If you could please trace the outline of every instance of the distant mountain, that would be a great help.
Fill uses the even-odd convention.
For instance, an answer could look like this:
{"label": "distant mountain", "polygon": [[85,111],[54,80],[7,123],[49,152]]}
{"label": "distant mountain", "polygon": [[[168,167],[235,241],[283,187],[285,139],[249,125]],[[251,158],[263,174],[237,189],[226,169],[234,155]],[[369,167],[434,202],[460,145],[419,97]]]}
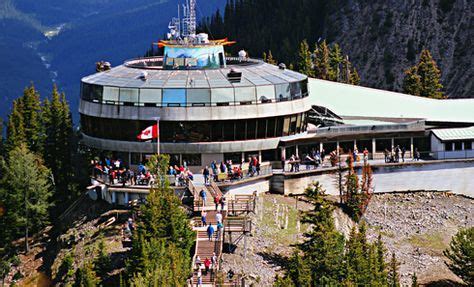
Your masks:
{"label": "distant mountain", "polygon": [[[166,33],[168,23],[172,17],[177,15],[177,6],[185,1],[183,0],[42,0],[0,0],[0,65],[0,99],[4,99],[4,104],[0,105],[0,117],[6,118],[11,101],[22,93],[24,87],[33,81],[43,96],[50,92],[53,82],[58,83],[59,87],[65,91],[74,115],[76,116],[81,78],[95,71],[95,62],[102,60],[110,61],[113,65],[119,65],[126,59],[144,55],[146,50]],[[206,16],[225,5],[225,0],[198,0],[197,14],[199,18]]]}
{"label": "distant mountain", "polygon": [[[210,22],[222,27],[219,37],[225,35],[238,41],[233,51],[243,48],[249,51],[251,56],[259,57],[270,49],[274,57],[283,62],[295,62],[299,43],[306,38],[312,46],[315,42],[325,39],[330,43],[340,43],[344,53],[350,56],[350,60],[357,68],[361,77],[361,84],[365,86],[400,91],[405,69],[415,64],[422,49],[426,48],[430,50],[442,72],[442,80],[446,94],[453,98],[474,97],[474,49],[472,42],[474,38],[474,1],[460,0],[393,0],[379,1],[357,0],[281,0],[277,1],[259,0],[228,1],[235,4],[235,8],[226,7],[222,23],[215,15]],[[214,31],[220,29],[214,26]]]}

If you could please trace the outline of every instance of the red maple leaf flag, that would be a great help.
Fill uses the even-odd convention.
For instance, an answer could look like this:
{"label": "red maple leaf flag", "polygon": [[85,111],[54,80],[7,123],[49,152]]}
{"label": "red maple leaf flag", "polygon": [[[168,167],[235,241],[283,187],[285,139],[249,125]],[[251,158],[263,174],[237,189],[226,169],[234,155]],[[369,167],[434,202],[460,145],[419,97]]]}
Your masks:
{"label": "red maple leaf flag", "polygon": [[153,139],[158,138],[159,134],[159,131],[158,126],[156,123],[155,125],[151,126],[148,127],[141,132],[137,137],[138,140],[149,140]]}

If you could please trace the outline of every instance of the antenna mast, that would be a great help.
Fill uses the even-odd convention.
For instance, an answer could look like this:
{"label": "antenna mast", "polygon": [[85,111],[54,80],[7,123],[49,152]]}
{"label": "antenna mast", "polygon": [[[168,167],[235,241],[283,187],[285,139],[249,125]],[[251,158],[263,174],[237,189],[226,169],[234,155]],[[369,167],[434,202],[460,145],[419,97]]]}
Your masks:
{"label": "antenna mast", "polygon": [[186,0],[186,4],[184,5],[183,6],[183,28],[182,35],[185,37],[194,36],[196,33],[196,0]]}

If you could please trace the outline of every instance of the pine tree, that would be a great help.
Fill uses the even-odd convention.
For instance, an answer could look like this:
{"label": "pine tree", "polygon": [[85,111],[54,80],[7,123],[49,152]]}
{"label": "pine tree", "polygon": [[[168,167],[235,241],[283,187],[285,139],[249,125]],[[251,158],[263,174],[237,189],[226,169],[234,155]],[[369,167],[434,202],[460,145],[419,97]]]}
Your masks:
{"label": "pine tree", "polygon": [[330,64],[330,57],[329,53],[330,53],[328,46],[325,40],[318,46],[317,44],[314,53],[315,57],[314,62],[314,70],[315,77],[321,79],[326,80],[330,80],[330,76],[332,72]]}
{"label": "pine tree", "polygon": [[16,147],[24,143],[26,144],[26,137],[24,124],[24,120],[22,112],[21,104],[17,98],[13,103],[12,111],[8,117],[6,147],[7,151],[12,150]]}
{"label": "pine tree", "polygon": [[44,165],[40,157],[29,151],[25,144],[21,144],[8,153],[7,161],[2,163],[2,172],[4,175],[1,181],[0,198],[8,208],[5,213],[0,219],[0,246],[3,246],[12,240],[17,238],[23,234],[25,238],[25,248],[27,252],[29,251],[28,238],[31,234],[40,230],[48,221],[48,210],[51,205],[49,199],[51,195],[50,172]]}
{"label": "pine tree", "polygon": [[82,267],[82,268],[77,269],[76,274],[76,276],[74,284],[75,287],[94,287],[99,286],[99,279],[96,274],[94,270],[93,265],[89,260],[87,263],[86,261]]}
{"label": "pine tree", "polygon": [[3,156],[4,154],[4,146],[3,129],[3,120],[4,119],[0,118],[0,161]]}
{"label": "pine tree", "polygon": [[292,287],[296,286],[293,282],[290,277],[281,277],[277,275],[277,276],[274,283],[273,287]]}
{"label": "pine tree", "polygon": [[170,187],[166,174],[170,157],[166,155],[155,155],[150,158],[148,168],[156,175],[156,182],[151,189],[146,202],[140,209],[140,216],[137,221],[137,229],[132,238],[133,245],[131,259],[128,263],[127,272],[133,282],[134,286],[142,286],[140,282],[154,281],[160,278],[167,278],[168,286],[183,286],[191,267],[191,257],[190,252],[195,236],[190,226],[187,216],[181,206],[181,202]]}
{"label": "pine tree", "polygon": [[329,60],[331,68],[329,78],[331,81],[342,82],[341,71],[341,65],[344,61],[340,47],[336,42],[330,50],[329,54],[330,60]]}
{"label": "pine tree", "polygon": [[403,85],[404,92],[412,95],[432,98],[439,99],[443,98],[443,94],[442,90],[443,86],[440,82],[441,73],[436,63],[428,50],[424,49],[421,54],[419,62],[414,66],[406,70]]}
{"label": "pine tree", "polygon": [[399,264],[396,258],[395,253],[392,253],[392,255],[389,266],[388,279],[388,286],[393,287],[398,287],[400,286],[398,270],[399,270]]}
{"label": "pine tree", "polygon": [[385,254],[386,250],[384,245],[382,239],[381,235],[379,234],[376,243],[375,241],[375,245],[376,257],[377,259],[375,263],[376,268],[376,274],[378,275],[381,286],[387,286],[388,282],[387,263],[386,265],[385,258]]}
{"label": "pine tree", "polygon": [[443,93],[441,90],[444,86],[440,83],[441,73],[436,63],[432,57],[428,49],[424,49],[421,54],[419,63],[417,68],[417,72],[420,77],[421,85],[421,89],[420,96],[438,99],[443,98]]}
{"label": "pine tree", "polygon": [[97,274],[101,274],[101,279],[105,279],[104,278],[110,270],[111,266],[111,260],[109,255],[107,252],[104,240],[105,239],[101,238],[98,245],[98,253],[96,258],[94,261],[94,270]]}
{"label": "pine tree", "polygon": [[41,122],[42,121],[40,96],[38,92],[35,88],[33,84],[32,84],[24,90],[24,95],[17,100],[20,102],[21,109],[21,113],[23,117],[23,121],[25,132],[25,136],[29,149],[33,152],[40,154],[42,153],[44,137],[44,133]]}
{"label": "pine tree", "polygon": [[311,230],[304,234],[306,239],[303,243],[299,245],[299,249],[304,252],[304,258],[308,265],[311,271],[313,285],[337,284],[341,272],[344,248],[344,236],[335,230],[334,220],[332,214],[334,207],[332,203],[326,199],[325,193],[320,184],[316,182],[305,190],[306,198],[314,206],[312,210],[303,213],[302,223],[306,223],[312,226]]}
{"label": "pine tree", "polygon": [[415,271],[412,276],[412,280],[411,287],[417,287],[419,286],[417,276]]}
{"label": "pine tree", "polygon": [[44,156],[45,164],[52,169],[55,185],[55,191],[53,199],[56,204],[53,214],[58,214],[77,196],[72,187],[71,177],[73,177],[72,162],[72,149],[71,145],[73,136],[73,132],[72,121],[69,107],[64,94],[60,94],[54,84],[50,102],[47,98],[43,103],[43,122],[46,138],[44,145]]}
{"label": "pine tree", "polygon": [[472,286],[474,285],[474,264],[473,266],[474,258],[474,227],[464,229],[460,229],[452,238],[448,249],[444,251],[444,255],[449,259],[445,262],[449,269],[466,283],[467,285]]}
{"label": "pine tree", "polygon": [[420,96],[421,90],[421,79],[417,72],[417,67],[415,66],[410,68],[405,71],[405,74],[403,82],[403,89],[404,93],[405,93],[416,96]]}
{"label": "pine tree", "polygon": [[272,52],[273,51],[269,50],[266,62],[269,64],[275,65],[277,64],[277,60],[273,58]]}
{"label": "pine tree", "polygon": [[299,253],[298,251],[295,251],[293,255],[290,260],[288,269],[289,269],[288,275],[292,280],[296,286],[301,287],[307,287],[311,286],[311,271],[307,263],[304,259]]}
{"label": "pine tree", "polygon": [[350,73],[350,78],[349,83],[353,85],[360,85],[360,77],[356,69],[357,68],[353,68],[351,74]]}
{"label": "pine tree", "polygon": [[309,46],[306,39],[300,43],[300,45],[298,55],[298,63],[297,67],[299,72],[308,76],[309,77],[313,77],[314,75],[313,67],[312,66],[311,53],[309,49]]}

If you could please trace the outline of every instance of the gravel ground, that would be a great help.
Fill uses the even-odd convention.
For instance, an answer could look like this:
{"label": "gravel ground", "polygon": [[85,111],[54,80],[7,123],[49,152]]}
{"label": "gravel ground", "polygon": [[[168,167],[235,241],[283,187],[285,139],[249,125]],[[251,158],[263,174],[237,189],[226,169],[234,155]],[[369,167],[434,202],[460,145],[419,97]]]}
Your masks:
{"label": "gravel ground", "polygon": [[[415,271],[420,282],[424,283],[436,281],[459,282],[459,279],[446,268],[442,252],[448,245],[451,238],[459,228],[474,225],[474,207],[473,200],[460,196],[437,192],[419,192],[415,193],[403,193],[381,194],[374,195],[364,217],[369,226],[368,234],[369,240],[375,240],[380,232],[388,250],[388,254],[395,253],[400,264],[400,271],[402,284],[406,285],[411,282],[411,274]],[[297,210],[306,210],[312,207],[308,204],[300,201],[296,210],[295,199],[271,194],[260,196],[256,213],[253,217],[254,227],[252,236],[247,237],[247,251],[244,247],[244,239],[240,240],[233,254],[224,253],[223,258],[223,267],[224,271],[231,269],[235,272],[246,274],[248,279],[247,283],[252,282],[257,286],[271,286],[276,274],[282,274],[281,266],[286,256],[290,255],[293,249],[292,245],[301,240],[306,226],[299,224]],[[342,211],[337,209],[335,213],[335,222],[338,229],[346,235],[354,224]]]}

